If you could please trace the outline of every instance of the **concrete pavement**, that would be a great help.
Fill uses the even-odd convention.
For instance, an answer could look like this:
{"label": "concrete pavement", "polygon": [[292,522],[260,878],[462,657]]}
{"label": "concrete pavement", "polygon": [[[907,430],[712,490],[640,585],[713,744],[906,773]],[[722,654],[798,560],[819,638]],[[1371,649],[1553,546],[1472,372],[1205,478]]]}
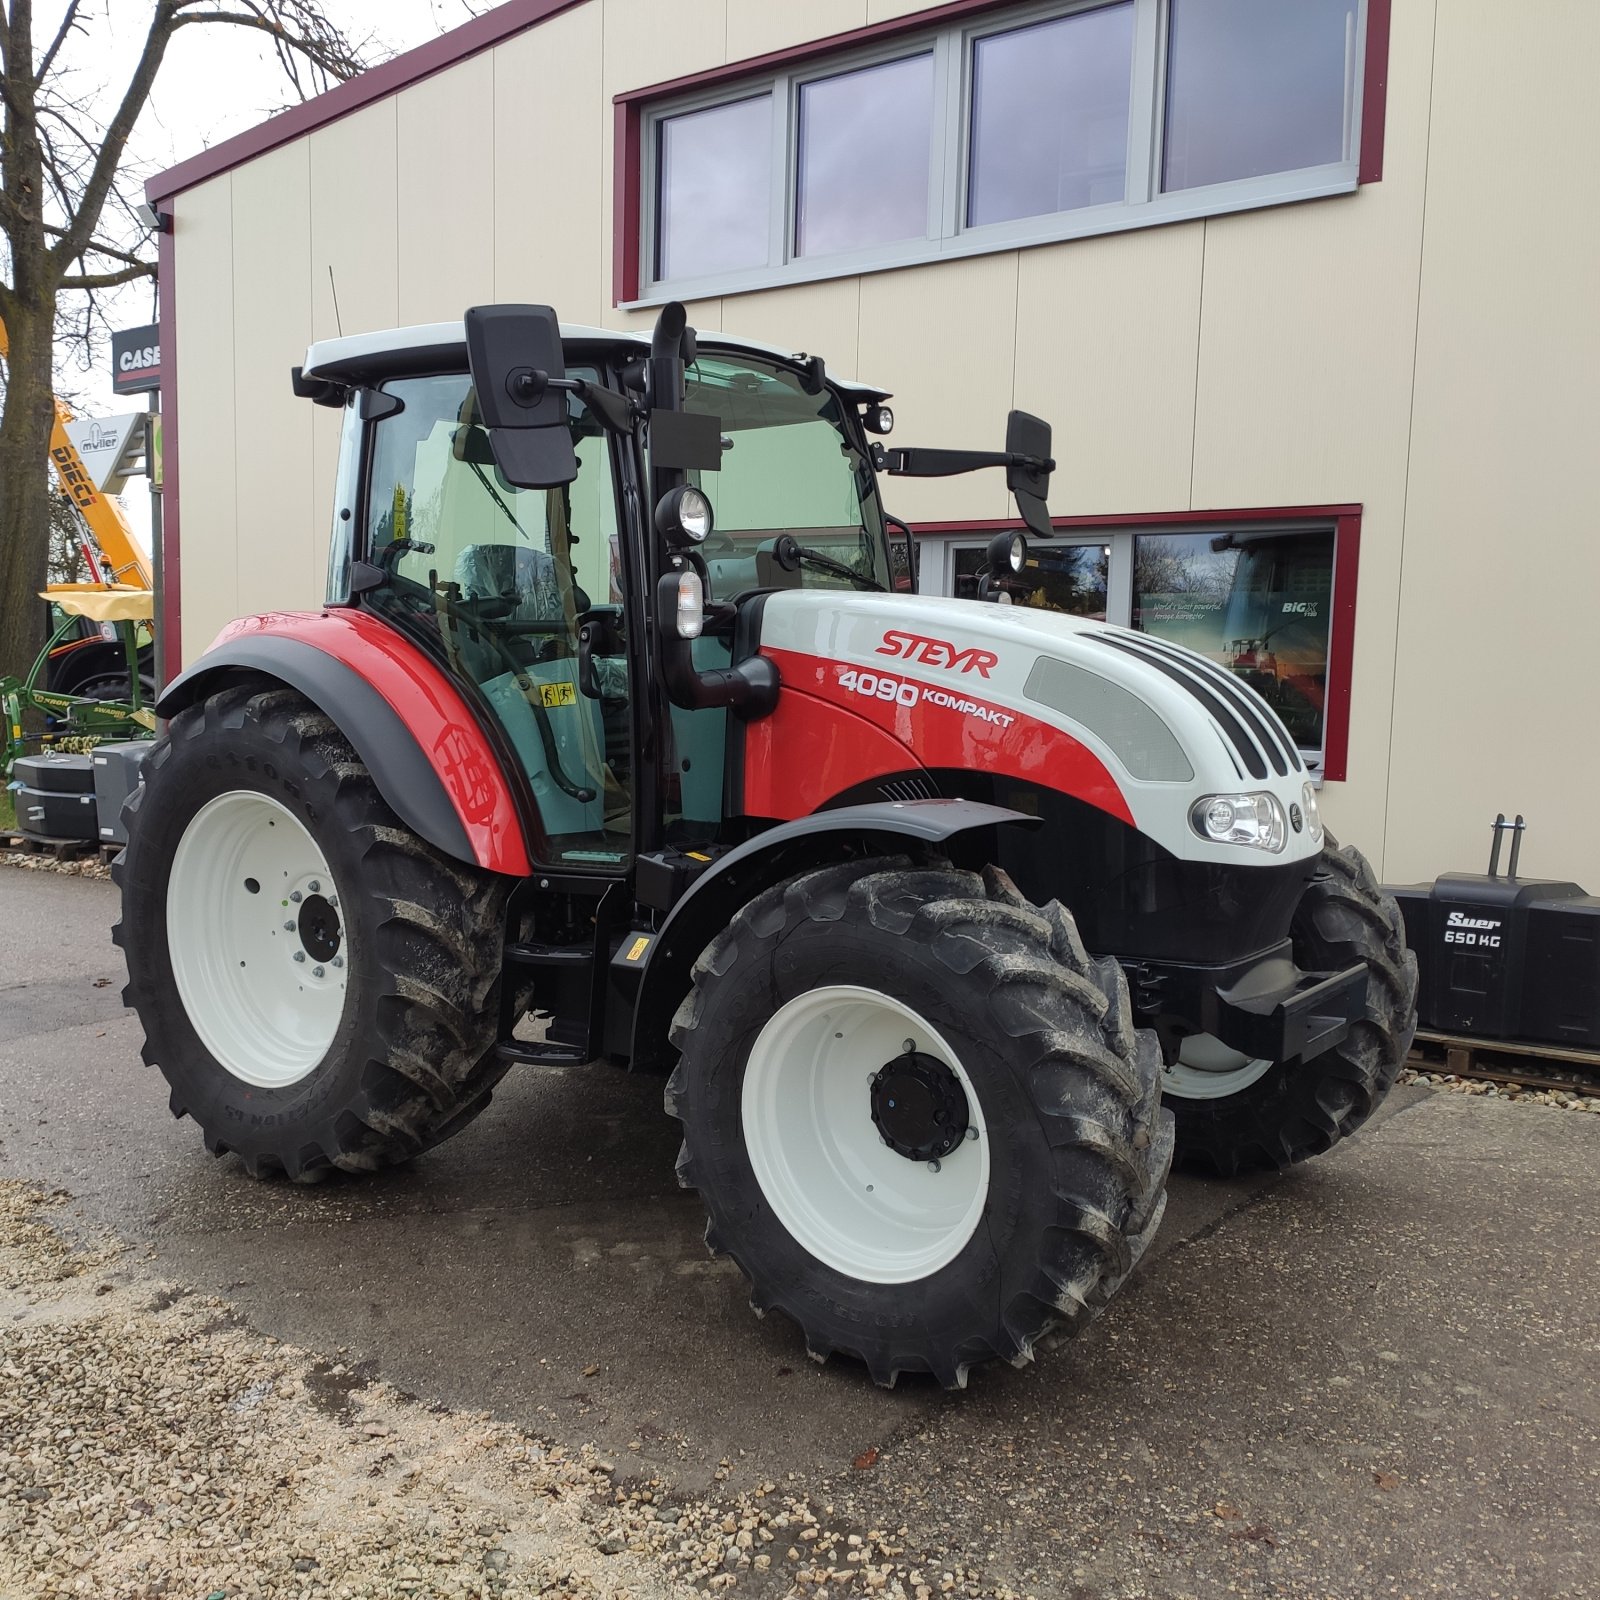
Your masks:
{"label": "concrete pavement", "polygon": [[[599,1067],[514,1074],[478,1123],[407,1170],[305,1190],[248,1180],[235,1160],[206,1157],[193,1124],[171,1120],[160,1076],[140,1064],[138,1023],[120,1009],[121,962],[107,935],[117,904],[111,885],[0,866],[0,1172],[66,1187],[83,1217],[149,1246],[164,1273],[227,1298],[260,1331],[361,1362],[426,1401],[484,1410],[574,1443],[587,1438],[695,1493],[727,1459],[737,1480],[787,1475],[861,1527],[899,1527],[936,1561],[1039,1596],[1380,1595],[1582,1596],[1600,1593],[1600,1389],[1594,1377],[1600,1346],[1600,1118],[1412,1090],[1397,1091],[1383,1119],[1330,1157],[1285,1176],[1227,1185],[1176,1178],[1166,1224],[1135,1279],[1086,1338],[1046,1353],[1031,1370],[981,1369],[960,1397],[914,1381],[883,1393],[850,1364],[811,1365],[792,1326],[751,1316],[738,1271],[705,1257],[700,1202],[674,1185],[675,1126],[660,1111],[660,1082]],[[851,1465],[869,1446],[881,1452],[869,1471]]]}

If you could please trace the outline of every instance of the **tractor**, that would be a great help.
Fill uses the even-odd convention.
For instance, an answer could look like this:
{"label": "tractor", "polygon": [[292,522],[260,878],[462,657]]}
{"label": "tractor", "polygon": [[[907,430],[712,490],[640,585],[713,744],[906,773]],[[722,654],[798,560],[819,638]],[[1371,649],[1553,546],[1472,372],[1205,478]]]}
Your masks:
{"label": "tractor", "polygon": [[[676,1173],[708,1210],[707,1245],[742,1268],[756,1312],[783,1311],[814,1358],[855,1357],[880,1385],[917,1372],[958,1388],[976,1363],[1029,1361],[1042,1334],[1084,1328],[1125,1280],[1160,1224],[1172,1157],[1225,1174],[1323,1153],[1366,1121],[1393,1083],[1414,1029],[1416,977],[1398,913],[1359,854],[1327,836],[1296,744],[1265,701],[1225,669],[1131,630],[1010,604],[1032,534],[1049,537],[1050,428],[1013,411],[1003,451],[889,448],[889,393],[830,375],[822,358],[692,330],[675,303],[641,334],[560,325],[549,306],[476,306],[461,321],[318,342],[292,375],[296,393],[342,417],[326,604],[234,622],[159,698],[163,729],[129,809],[119,930],[145,1051],[213,1153],[298,1183],[377,1170],[435,1147],[478,1116],[510,1068],[613,1063],[660,1074],[683,1140]],[[882,508],[882,480],[984,470],[1005,472],[1022,525],[995,537],[976,600],[906,593],[909,530]]]}

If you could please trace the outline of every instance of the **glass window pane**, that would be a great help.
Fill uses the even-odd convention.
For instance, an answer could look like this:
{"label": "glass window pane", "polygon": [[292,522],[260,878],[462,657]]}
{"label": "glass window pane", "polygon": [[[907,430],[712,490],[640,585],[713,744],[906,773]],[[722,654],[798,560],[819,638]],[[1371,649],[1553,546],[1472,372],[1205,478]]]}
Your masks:
{"label": "glass window pane", "polygon": [[1170,191],[1336,162],[1346,158],[1359,0],[1172,0],[1168,56],[1163,188]]}
{"label": "glass window pane", "polygon": [[658,124],[656,277],[662,280],[681,279],[765,265],[769,258],[771,167],[771,95],[760,96],[664,119]]}
{"label": "glass window pane", "polygon": [[1122,3],[978,39],[974,45],[968,226],[1055,213],[1124,199],[1133,31],[1133,4]]}
{"label": "glass window pane", "polygon": [[932,125],[933,57],[921,55],[804,84],[799,97],[799,166],[795,248],[798,255],[825,255],[927,235],[927,197]]}
{"label": "glass window pane", "polygon": [[1257,535],[1241,532],[1140,536],[1135,542],[1133,625],[1139,629],[1197,651],[1250,684],[1272,705],[1302,749],[1318,751],[1323,743],[1334,542],[1333,532]]}

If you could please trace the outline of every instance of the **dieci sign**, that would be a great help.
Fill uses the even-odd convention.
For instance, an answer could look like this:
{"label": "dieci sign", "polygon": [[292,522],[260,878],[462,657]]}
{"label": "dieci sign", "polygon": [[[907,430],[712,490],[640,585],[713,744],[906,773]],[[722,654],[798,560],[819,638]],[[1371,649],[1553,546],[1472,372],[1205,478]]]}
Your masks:
{"label": "dieci sign", "polygon": [[159,324],[112,332],[112,389],[118,396],[159,389],[161,379],[161,353]]}

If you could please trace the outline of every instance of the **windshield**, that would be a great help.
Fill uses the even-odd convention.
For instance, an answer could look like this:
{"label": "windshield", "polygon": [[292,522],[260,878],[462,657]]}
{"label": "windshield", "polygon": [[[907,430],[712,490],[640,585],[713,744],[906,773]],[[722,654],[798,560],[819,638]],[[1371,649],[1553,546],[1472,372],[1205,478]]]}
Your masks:
{"label": "windshield", "polygon": [[[887,550],[870,462],[850,443],[838,397],[828,389],[817,395],[805,393],[798,373],[743,354],[700,357],[687,371],[687,410],[719,419],[724,442],[721,471],[689,474],[712,502],[715,529],[702,548],[714,594],[726,598],[750,588],[797,587],[842,590],[891,586]],[[822,562],[804,561],[797,571],[783,570],[772,557],[773,542],[784,532],[793,536],[802,548],[847,571],[829,570]]]}

